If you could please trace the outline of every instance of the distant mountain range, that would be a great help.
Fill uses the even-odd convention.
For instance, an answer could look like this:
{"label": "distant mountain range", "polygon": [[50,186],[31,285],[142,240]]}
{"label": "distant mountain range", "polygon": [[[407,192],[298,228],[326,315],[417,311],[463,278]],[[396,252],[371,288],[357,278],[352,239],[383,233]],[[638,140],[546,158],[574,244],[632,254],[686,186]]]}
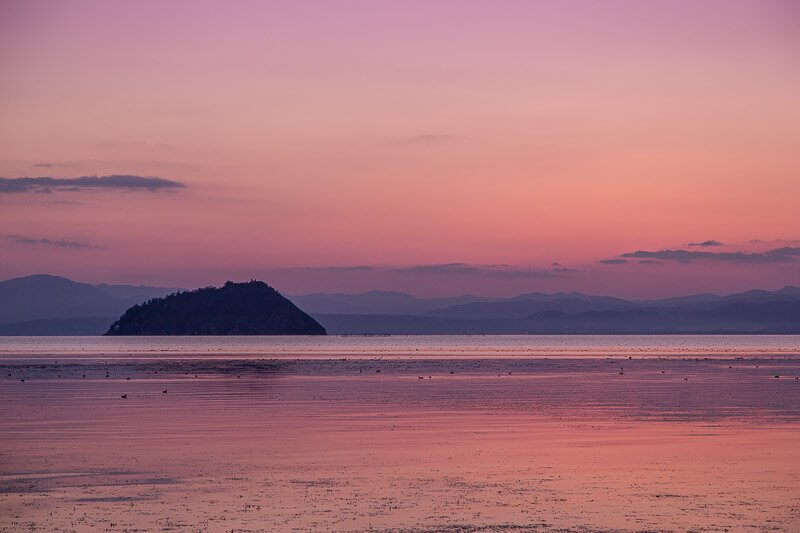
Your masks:
{"label": "distant mountain range", "polygon": [[[331,334],[416,334],[655,333],[800,333],[800,287],[788,286],[776,291],[756,290],[726,295],[702,294],[651,300],[633,300],[579,293],[528,293],[509,298],[487,298],[470,295],[441,298],[420,298],[398,292],[376,291],[358,294],[320,293],[287,297],[298,307],[316,319]],[[184,289],[121,285],[95,285],[80,283],[56,276],[36,275],[0,282],[0,335],[39,335],[102,334],[130,306]]]}
{"label": "distant mountain range", "polygon": [[381,291],[372,291],[358,294],[330,293],[319,293],[289,296],[292,301],[301,308],[311,313],[326,314],[365,314],[416,315],[456,305],[485,301],[489,300],[472,295],[466,295],[451,297],[423,299],[399,292]]}
{"label": "distant mountain range", "polygon": [[401,293],[377,292],[350,295],[342,294],[317,294],[291,297],[298,305],[317,319],[332,334],[496,334],[681,333],[800,333],[800,287],[788,286],[776,291],[755,290],[727,295],[704,294],[649,300],[630,300],[607,296],[587,295],[579,292],[561,293],[528,293],[510,298],[485,298],[469,295],[451,298],[419,299]]}
{"label": "distant mountain range", "polygon": [[155,297],[164,296],[184,289],[179,288],[105,284],[95,285],[76,282],[63,277],[40,274],[0,282],[0,335],[85,335],[101,334],[129,307]]}

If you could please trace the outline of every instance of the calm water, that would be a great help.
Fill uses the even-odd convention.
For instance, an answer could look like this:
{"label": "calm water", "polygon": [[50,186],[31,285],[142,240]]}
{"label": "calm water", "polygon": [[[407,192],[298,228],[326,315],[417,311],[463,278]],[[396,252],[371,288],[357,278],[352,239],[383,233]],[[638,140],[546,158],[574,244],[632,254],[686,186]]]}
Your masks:
{"label": "calm water", "polygon": [[557,355],[570,356],[596,355],[699,354],[800,354],[800,335],[614,335],[448,336],[332,336],[278,337],[257,336],[211,337],[0,337],[0,357],[7,358],[11,356],[89,355],[125,356],[179,355],[184,357],[218,355],[277,357],[325,357],[436,356],[444,355],[465,356],[501,356]]}
{"label": "calm water", "polygon": [[378,406],[395,409],[424,408],[468,411],[533,413],[562,417],[626,418],[676,420],[716,420],[735,417],[758,423],[800,420],[800,340],[800,336],[454,336],[332,337],[0,337],[0,382],[6,381],[0,399],[9,402],[29,396],[33,402],[63,402],[66,394],[105,395],[109,397],[145,390],[155,394],[167,380],[173,389],[227,404],[324,400],[363,410]]}
{"label": "calm water", "polygon": [[411,336],[407,337],[58,337],[0,338],[0,530],[118,530],[485,531],[800,530],[800,336]]}

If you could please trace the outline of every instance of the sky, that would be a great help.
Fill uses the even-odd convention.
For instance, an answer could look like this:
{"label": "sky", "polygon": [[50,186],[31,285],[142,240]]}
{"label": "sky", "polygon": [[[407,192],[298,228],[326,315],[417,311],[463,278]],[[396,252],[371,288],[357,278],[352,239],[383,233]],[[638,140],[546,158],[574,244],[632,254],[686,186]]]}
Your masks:
{"label": "sky", "polygon": [[398,290],[422,296],[470,293],[488,296],[569,289],[639,298],[800,285],[800,6],[795,0],[587,1],[257,1],[0,1],[0,279],[46,272],[82,281],[195,287],[254,277],[288,293]]}

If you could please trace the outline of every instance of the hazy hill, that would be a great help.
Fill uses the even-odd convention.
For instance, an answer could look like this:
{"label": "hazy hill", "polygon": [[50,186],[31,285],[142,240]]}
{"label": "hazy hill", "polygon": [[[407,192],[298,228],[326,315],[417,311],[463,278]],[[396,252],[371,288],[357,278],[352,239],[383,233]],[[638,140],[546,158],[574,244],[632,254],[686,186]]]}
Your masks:
{"label": "hazy hill", "polygon": [[160,297],[177,292],[183,291],[187,289],[176,287],[158,287],[138,285],[119,285],[99,284],[94,286],[115,297],[129,301],[134,300],[144,301],[150,298]]}
{"label": "hazy hill", "polygon": [[713,310],[698,310],[690,312],[687,317],[689,323],[699,324],[707,329],[726,329],[730,331],[783,332],[800,332],[800,301],[768,301],[766,302],[738,302],[727,304]]}
{"label": "hazy hill", "polygon": [[763,303],[773,301],[785,301],[800,300],[800,287],[787,286],[777,291],[768,291],[759,289],[725,295],[720,295],[709,293],[652,300],[644,300],[639,302],[642,306],[649,307],[693,307],[697,309],[712,309],[728,303],[743,302]]}
{"label": "hazy hill", "polygon": [[109,317],[116,317],[129,307],[153,297],[168,294],[181,289],[140,286],[116,285],[93,285],[77,282],[58,276],[39,274],[0,282],[0,324],[8,324],[43,319],[61,319]]}
{"label": "hazy hill", "polygon": [[623,310],[589,311],[574,314],[555,310],[542,311],[522,318],[508,319],[460,319],[430,315],[420,316],[376,315],[315,315],[331,334],[636,334],[701,333],[800,333],[800,301],[775,301],[763,303],[739,302],[724,305],[716,309],[661,308],[643,308]]}
{"label": "hazy hill", "polygon": [[173,294],[165,297],[152,299],[129,309],[108,329],[108,335],[325,335],[325,330],[320,324],[267,284],[259,281],[252,281],[245,283],[234,283],[229,281],[222,288],[211,287]]}
{"label": "hazy hill", "polygon": [[404,293],[388,291],[372,291],[358,294],[330,293],[319,293],[290,296],[291,300],[307,312],[314,314],[377,314],[400,315],[413,315],[422,314],[429,311],[454,305],[487,300],[473,295],[467,295],[439,298],[420,298]]}
{"label": "hazy hill", "polygon": [[761,303],[800,300],[800,288],[788,286],[778,291],[755,290],[721,296],[714,294],[702,294],[662,299],[637,301],[605,296],[586,295],[578,292],[549,294],[545,293],[530,293],[511,298],[487,302],[477,302],[455,305],[430,311],[426,314],[433,316],[452,318],[486,320],[522,318],[537,313],[552,311],[576,314],[598,311],[617,311],[655,309],[677,309],[687,312],[691,310],[713,310],[727,304],[740,302]]}
{"label": "hazy hill", "polygon": [[125,303],[105,292],[88,284],[77,283],[65,278],[45,275],[36,275],[23,278],[18,278],[0,282],[0,323],[16,322],[44,318],[71,318],[83,316],[99,316],[112,315],[124,309]]}
{"label": "hazy hill", "polygon": [[603,303],[613,306],[614,304],[631,303],[631,300],[628,300],[610,296],[584,294],[584,293],[574,291],[567,293],[563,292],[553,293],[547,293],[537,292],[525,293],[509,298],[500,300],[514,301],[512,300],[532,300],[544,302],[567,298],[583,300],[588,302]]}
{"label": "hazy hill", "polygon": [[428,315],[451,318],[472,319],[506,319],[521,318],[537,312],[550,311],[559,311],[569,313],[578,313],[591,311],[612,310],[621,310],[639,307],[638,303],[613,298],[588,300],[576,297],[564,297],[549,300],[515,299],[497,302],[479,302],[450,306],[446,308],[429,311]]}
{"label": "hazy hill", "polygon": [[422,316],[391,314],[317,314],[317,318],[331,333],[410,334],[525,334],[548,333],[556,334],[617,333],[800,333],[800,288],[789,286],[777,291],[754,290],[726,295],[704,294],[654,300],[638,301],[577,293],[529,293],[512,298],[464,303],[428,311]]}

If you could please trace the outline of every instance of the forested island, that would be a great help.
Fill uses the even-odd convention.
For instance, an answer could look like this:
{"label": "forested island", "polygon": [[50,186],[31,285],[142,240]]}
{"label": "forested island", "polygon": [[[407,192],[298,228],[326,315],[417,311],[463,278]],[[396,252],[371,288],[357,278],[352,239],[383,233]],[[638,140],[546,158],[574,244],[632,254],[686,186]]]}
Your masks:
{"label": "forested island", "polygon": [[316,320],[301,310],[277,291],[264,282],[252,280],[244,283],[236,283],[229,281],[219,288],[211,287],[176,293],[164,297],[154,298],[128,309],[109,329],[105,334],[111,336],[140,335],[326,335],[326,330]]}

